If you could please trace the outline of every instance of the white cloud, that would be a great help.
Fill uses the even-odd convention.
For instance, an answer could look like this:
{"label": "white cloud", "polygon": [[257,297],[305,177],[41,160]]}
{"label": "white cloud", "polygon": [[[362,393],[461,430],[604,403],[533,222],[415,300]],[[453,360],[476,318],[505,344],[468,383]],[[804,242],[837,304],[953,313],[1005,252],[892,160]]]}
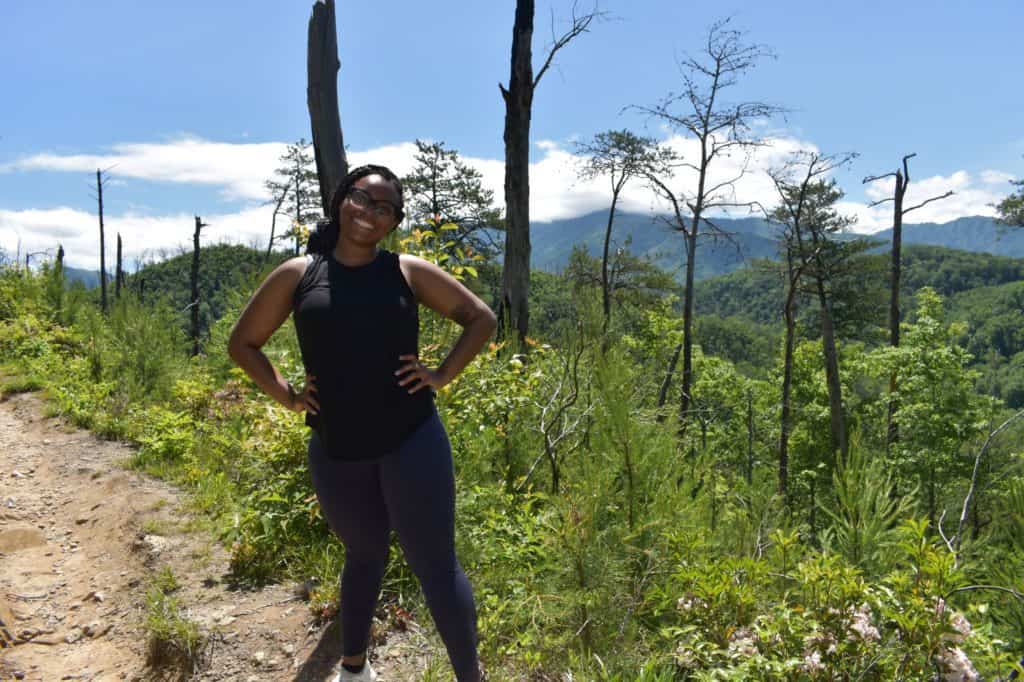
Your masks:
{"label": "white cloud", "polygon": [[[0,247],[13,257],[20,241],[21,253],[45,251],[54,254],[58,243],[64,246],[67,264],[97,270],[99,266],[99,234],[96,216],[87,212],[63,207],[52,209],[15,211],[0,210]],[[164,215],[156,216],[127,213],[105,216],[105,242],[107,267],[113,270],[117,233],[123,238],[125,267],[133,267],[136,263],[174,254],[185,248],[190,251],[195,218],[189,214]],[[202,230],[202,243],[232,243],[265,245],[269,235],[272,207],[259,206],[232,213],[203,216],[203,221],[210,225]],[[278,234],[288,227],[287,220],[278,216]]]}
{"label": "white cloud", "polygon": [[123,143],[114,145],[108,153],[90,155],[86,154],[62,155],[43,153],[22,158],[0,167],[1,172],[29,171],[94,172],[98,168],[104,169],[111,168],[111,176],[183,184],[193,184],[218,187],[226,199],[263,200],[267,196],[262,184],[272,175],[287,144],[277,142],[245,144],[220,143],[193,137],[183,137],[166,143]]}
{"label": "white cloud", "polygon": [[1013,175],[1005,172],[992,170],[986,170],[981,172],[981,179],[984,184],[992,184],[1003,185],[1016,178]]}
{"label": "white cloud", "polygon": [[[904,209],[915,207],[931,198],[940,196],[951,190],[955,193],[948,198],[936,200],[905,215],[904,222],[909,224],[930,222],[945,223],[957,218],[977,215],[990,216],[996,214],[993,207],[1007,192],[992,185],[1002,185],[1010,176],[999,171],[988,170],[980,173],[980,182],[976,181],[967,171],[959,170],[948,176],[934,176],[920,179],[912,178],[904,200]],[[873,232],[891,227],[893,220],[893,206],[892,201],[869,208],[868,203],[885,199],[893,196],[895,179],[885,178],[868,184],[864,191],[869,201],[863,203],[843,202],[839,205],[840,211],[857,216],[858,221],[854,229],[859,232]]]}
{"label": "white cloud", "polygon": [[[224,195],[242,202],[237,212],[202,216],[211,226],[204,231],[204,242],[264,243],[269,233],[271,207],[256,204],[264,199],[263,182],[274,172],[286,143],[232,144],[185,137],[165,143],[115,144],[109,153],[97,155],[37,154],[0,167],[0,172],[48,171],[87,172],[117,164],[112,176],[218,188]],[[607,209],[611,199],[608,179],[579,180],[577,170],[585,159],[572,151],[570,144],[544,140],[534,144],[534,159],[531,165],[531,219],[540,223]],[[22,252],[55,249],[57,241],[64,243],[70,264],[95,268],[98,233],[93,213],[63,206],[28,210],[0,210],[0,247],[13,255],[21,238]],[[992,205],[1007,194],[1010,174],[988,169],[974,176],[964,171],[912,181],[905,205],[911,206],[952,189],[955,196],[928,205],[910,214],[908,222],[945,222],[966,215],[993,215]],[[717,158],[708,182],[713,185],[738,176],[745,163],[747,172],[735,183],[735,202],[756,201],[769,208],[777,203],[775,190],[765,171],[782,164],[795,151],[818,151],[813,143],[780,133],[768,140],[770,145],[756,149],[748,159],[738,155]],[[193,222],[192,214],[154,215],[144,207],[107,217],[108,248],[112,258],[115,233],[121,231],[129,262],[165,250],[172,253],[180,247],[190,248]],[[865,187],[866,202],[842,201],[838,209],[859,218],[855,231],[874,231],[891,226],[891,203],[869,208],[866,203],[892,195],[892,179],[876,181]],[[416,146],[411,141],[348,153],[351,166],[373,163],[386,165],[401,176],[413,169]],[[620,208],[628,212],[669,211],[669,207],[640,181],[629,183],[620,198]],[[464,161],[481,172],[485,186],[493,191],[497,205],[503,205],[504,160],[463,156]],[[663,141],[689,161],[700,155],[696,140],[668,135]],[[667,183],[680,191],[695,186],[695,171],[681,168]],[[732,215],[744,215],[741,208]]]}

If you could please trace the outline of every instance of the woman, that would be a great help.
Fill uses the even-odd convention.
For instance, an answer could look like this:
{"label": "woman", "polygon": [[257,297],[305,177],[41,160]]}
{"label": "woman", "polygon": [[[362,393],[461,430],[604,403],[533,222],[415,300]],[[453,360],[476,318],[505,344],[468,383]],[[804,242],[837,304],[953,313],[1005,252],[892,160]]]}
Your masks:
{"label": "woman", "polygon": [[[309,468],[324,518],[345,546],[345,564],[341,579],[342,669],[336,681],[377,679],[365,657],[371,623],[387,560],[390,531],[394,529],[409,565],[417,576],[459,682],[480,680],[476,646],[476,615],[471,588],[454,552],[454,484],[450,445],[434,406],[433,391],[449,383],[475,357],[497,326],[495,316],[485,303],[439,267],[420,258],[379,249],[377,244],[403,220],[402,186],[390,169],[365,165],[348,173],[333,196],[330,222],[310,240],[309,253],[281,264],[259,287],[232,331],[228,353],[263,391],[291,410],[306,413],[306,423],[313,428],[309,444]],[[460,338],[440,366],[432,370],[418,361],[418,301],[464,327]],[[307,374],[305,387],[295,391],[259,349],[292,311]]]}

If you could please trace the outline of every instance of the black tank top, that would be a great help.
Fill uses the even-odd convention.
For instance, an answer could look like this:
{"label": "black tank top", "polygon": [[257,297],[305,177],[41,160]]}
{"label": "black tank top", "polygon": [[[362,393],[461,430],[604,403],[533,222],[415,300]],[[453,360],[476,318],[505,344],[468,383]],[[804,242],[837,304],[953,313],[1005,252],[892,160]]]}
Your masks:
{"label": "black tank top", "polygon": [[330,458],[350,460],[371,459],[392,451],[434,412],[433,390],[427,386],[410,395],[393,373],[406,361],[399,361],[399,355],[418,354],[418,304],[399,267],[398,254],[380,249],[373,262],[355,267],[344,266],[331,255],[312,255],[294,294],[294,321],[305,369],[316,378],[320,408],[319,416],[307,413],[305,423],[317,431]]}

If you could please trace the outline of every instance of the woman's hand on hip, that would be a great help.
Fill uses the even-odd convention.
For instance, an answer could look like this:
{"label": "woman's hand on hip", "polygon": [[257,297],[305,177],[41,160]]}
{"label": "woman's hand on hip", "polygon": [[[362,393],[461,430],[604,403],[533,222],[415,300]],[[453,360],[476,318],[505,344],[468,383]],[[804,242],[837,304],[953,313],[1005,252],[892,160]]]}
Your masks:
{"label": "woman's hand on hip", "polygon": [[319,413],[319,405],[316,386],[315,388],[315,377],[311,375],[307,375],[305,384],[301,391],[295,392],[289,383],[289,388],[292,395],[290,409],[296,412],[308,412],[315,415]]}
{"label": "woman's hand on hip", "polygon": [[405,362],[394,374],[400,378],[398,382],[399,386],[407,387],[407,393],[412,394],[427,386],[436,390],[444,386],[447,382],[439,371],[431,369],[420,363],[415,354],[400,355],[398,359]]}

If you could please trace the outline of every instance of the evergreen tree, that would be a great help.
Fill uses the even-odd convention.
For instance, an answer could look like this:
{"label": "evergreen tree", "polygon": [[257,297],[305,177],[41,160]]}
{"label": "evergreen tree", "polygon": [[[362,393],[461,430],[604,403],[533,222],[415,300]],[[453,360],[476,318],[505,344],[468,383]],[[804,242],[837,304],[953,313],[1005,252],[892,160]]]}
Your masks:
{"label": "evergreen tree", "polygon": [[291,228],[279,236],[274,234],[274,225],[276,225],[276,210],[270,240],[270,247],[276,241],[290,238],[294,239],[294,254],[299,255],[306,232],[304,226],[316,221],[322,215],[319,185],[312,152],[312,146],[302,138],[298,142],[288,145],[284,154],[279,157],[281,166],[275,170],[273,177],[265,182],[265,186],[271,196],[269,203],[274,203],[279,209],[282,205],[287,208],[292,221]]}
{"label": "evergreen tree", "polygon": [[504,227],[501,210],[494,205],[494,192],[484,187],[482,174],[459,158],[458,151],[445,148],[445,142],[432,143],[417,139],[416,167],[402,179],[406,200],[406,212],[413,224],[424,225],[432,221],[438,225],[453,223],[458,229],[446,234],[446,238],[454,240],[459,246],[468,246],[488,257],[495,255],[501,248],[494,234],[487,231]]}

